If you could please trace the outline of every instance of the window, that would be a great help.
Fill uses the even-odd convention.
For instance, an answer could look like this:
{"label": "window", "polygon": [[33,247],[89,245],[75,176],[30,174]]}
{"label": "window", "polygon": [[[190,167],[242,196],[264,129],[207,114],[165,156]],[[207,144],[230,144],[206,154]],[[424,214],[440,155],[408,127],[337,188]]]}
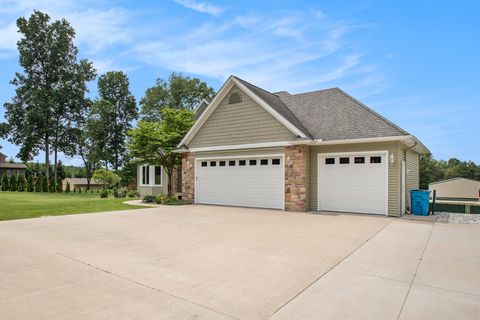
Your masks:
{"label": "window", "polygon": [[349,164],[350,160],[350,158],[346,157],[342,157],[339,159],[339,163],[342,164]]}
{"label": "window", "polygon": [[236,93],[232,93],[229,98],[229,104],[233,104],[242,102],[242,98],[241,98],[240,94]]}
{"label": "window", "polygon": [[142,184],[145,185],[149,185],[150,183],[150,175],[149,166],[142,166]]}
{"label": "window", "polygon": [[239,160],[239,166],[245,166],[246,164],[246,160]]}
{"label": "window", "polygon": [[155,166],[154,173],[154,184],[157,185],[162,185],[162,168],[159,166]]}
{"label": "window", "polygon": [[219,166],[225,166],[226,165],[226,161],[219,161]]}
{"label": "window", "polygon": [[272,165],[280,165],[280,159],[272,159]]}
{"label": "window", "polygon": [[370,158],[370,163],[381,163],[381,156],[373,156],[371,157]]}
{"label": "window", "polygon": [[257,165],[257,160],[249,160],[249,165]]}
{"label": "window", "polygon": [[229,166],[235,166],[236,161],[234,160],[230,160],[229,162]]}
{"label": "window", "polygon": [[260,162],[261,165],[268,165],[268,159],[261,159]]}
{"label": "window", "polygon": [[364,164],[365,162],[365,157],[354,157],[354,163],[357,164]]}
{"label": "window", "polygon": [[210,164],[211,167],[215,167],[216,165],[216,161],[211,161]]}
{"label": "window", "polygon": [[207,167],[208,163],[205,161],[204,160],[201,164],[202,167]]}
{"label": "window", "polygon": [[335,158],[326,158],[325,160],[325,164],[335,164]]}

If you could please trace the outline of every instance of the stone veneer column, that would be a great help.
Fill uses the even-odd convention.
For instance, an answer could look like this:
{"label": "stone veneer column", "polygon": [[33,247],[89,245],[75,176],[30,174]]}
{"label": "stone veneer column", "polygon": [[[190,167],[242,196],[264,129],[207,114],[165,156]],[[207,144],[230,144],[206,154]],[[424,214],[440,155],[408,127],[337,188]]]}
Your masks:
{"label": "stone veneer column", "polygon": [[304,145],[285,146],[285,210],[290,211],[299,211],[303,212],[307,211],[307,164],[308,146]]}
{"label": "stone veneer column", "polygon": [[182,195],[183,199],[188,200],[193,200],[194,202],[195,193],[194,189],[195,185],[195,157],[194,153],[189,152],[182,154]]}

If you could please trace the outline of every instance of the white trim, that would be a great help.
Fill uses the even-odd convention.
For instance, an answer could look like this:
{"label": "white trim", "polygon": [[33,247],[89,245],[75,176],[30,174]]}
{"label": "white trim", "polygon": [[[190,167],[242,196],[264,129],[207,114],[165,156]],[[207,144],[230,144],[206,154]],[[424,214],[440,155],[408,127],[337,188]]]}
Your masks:
{"label": "white trim", "polygon": [[282,208],[281,210],[285,211],[285,154],[251,154],[253,155],[237,156],[229,156],[215,157],[211,157],[195,158],[194,169],[195,174],[194,185],[194,203],[198,205],[197,188],[197,163],[203,160],[218,159],[231,159],[250,158],[281,157],[283,166],[282,175],[282,182],[283,180],[282,187],[283,187],[282,194]]}
{"label": "white trim", "polygon": [[[140,177],[138,185],[142,187],[163,187],[163,179],[165,172],[164,168],[162,166],[148,165],[139,165],[140,171],[139,169]],[[149,184],[144,184],[142,183],[143,179],[143,167],[149,167]],[[155,167],[160,167],[161,172],[160,179],[161,179],[160,184],[155,184]]]}
{"label": "white trim", "polygon": [[400,215],[401,215],[405,214],[406,210],[406,164],[405,160],[402,160],[401,163],[401,202],[400,207],[401,205],[401,211]]}
{"label": "white trim", "polygon": [[192,148],[184,151],[187,152],[197,152],[214,151],[233,150],[244,149],[257,148],[276,147],[287,146],[291,144],[287,141],[282,141],[278,142],[268,142],[264,143],[244,144],[238,145],[220,146],[206,147]]}
{"label": "white trim", "polygon": [[231,88],[235,85],[247,94],[251,98],[273,116],[293,133],[298,136],[303,137],[307,137],[306,135],[286,119],[282,116],[263,100],[250,90],[243,84],[232,76],[230,76],[217,94],[200,116],[178,145],[178,148],[190,142],[191,140],[200,129],[209,117],[218,106]]}
{"label": "white trim", "polygon": [[385,156],[386,179],[385,184],[385,189],[386,209],[385,216],[388,216],[388,196],[389,190],[388,186],[389,176],[389,167],[388,158],[389,154],[388,150],[377,150],[379,151],[349,152],[323,153],[318,153],[317,156],[317,211],[321,211],[320,204],[320,157],[334,156],[345,155],[351,156],[363,154],[367,155],[372,154],[384,154]]}
{"label": "white trim", "polygon": [[234,77],[233,80],[238,87],[242,90],[274,117],[279,121],[293,133],[298,136],[303,138],[308,137],[304,133],[295,126],[281,115],[274,109],[268,104],[249,89],[245,85],[236,79]]}

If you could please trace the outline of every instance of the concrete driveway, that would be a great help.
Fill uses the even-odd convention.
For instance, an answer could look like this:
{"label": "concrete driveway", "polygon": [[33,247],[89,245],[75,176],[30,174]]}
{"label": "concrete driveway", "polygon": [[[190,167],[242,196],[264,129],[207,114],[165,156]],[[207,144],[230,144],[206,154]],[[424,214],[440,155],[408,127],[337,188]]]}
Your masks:
{"label": "concrete driveway", "polygon": [[0,319],[302,319],[480,319],[480,226],[466,225],[445,225],[374,216],[288,213],[264,210],[203,206],[180,206],[118,212],[51,217],[0,222]]}

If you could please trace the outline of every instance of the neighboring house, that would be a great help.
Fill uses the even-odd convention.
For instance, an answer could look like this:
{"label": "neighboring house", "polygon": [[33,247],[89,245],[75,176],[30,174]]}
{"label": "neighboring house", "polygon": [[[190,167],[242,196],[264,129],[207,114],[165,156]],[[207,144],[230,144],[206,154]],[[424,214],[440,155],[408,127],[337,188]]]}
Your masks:
{"label": "neighboring house", "polygon": [[26,173],[26,168],[27,168],[25,164],[14,163],[10,163],[6,161],[6,155],[0,152],[0,178],[3,176],[5,172],[6,172],[9,177],[13,174],[17,175]]}
{"label": "neighboring house", "polygon": [[405,212],[409,206],[409,190],[419,188],[419,155],[429,153],[428,149],[415,137],[367,107],[340,89],[335,88],[299,94],[290,94],[286,92],[270,93],[232,75],[222,87],[213,100],[202,111],[194,125],[180,143],[177,151],[182,153],[182,185],[183,197],[196,203],[280,209],[290,211],[329,211],[383,214],[398,216]]}
{"label": "neighboring house", "polygon": [[[74,189],[79,190],[79,189],[86,190],[87,190],[88,183],[87,182],[87,178],[66,178],[62,180],[62,187],[64,191],[66,189],[67,181],[70,185],[70,190],[73,191]],[[92,178],[90,184],[90,188],[91,190],[95,190],[103,188],[103,185]]]}
{"label": "neighboring house", "polygon": [[436,198],[439,200],[471,201],[479,201],[480,193],[480,181],[464,178],[459,177],[441,181],[435,182],[429,184],[429,190],[432,191],[431,196],[433,196],[433,191],[436,190]]}

